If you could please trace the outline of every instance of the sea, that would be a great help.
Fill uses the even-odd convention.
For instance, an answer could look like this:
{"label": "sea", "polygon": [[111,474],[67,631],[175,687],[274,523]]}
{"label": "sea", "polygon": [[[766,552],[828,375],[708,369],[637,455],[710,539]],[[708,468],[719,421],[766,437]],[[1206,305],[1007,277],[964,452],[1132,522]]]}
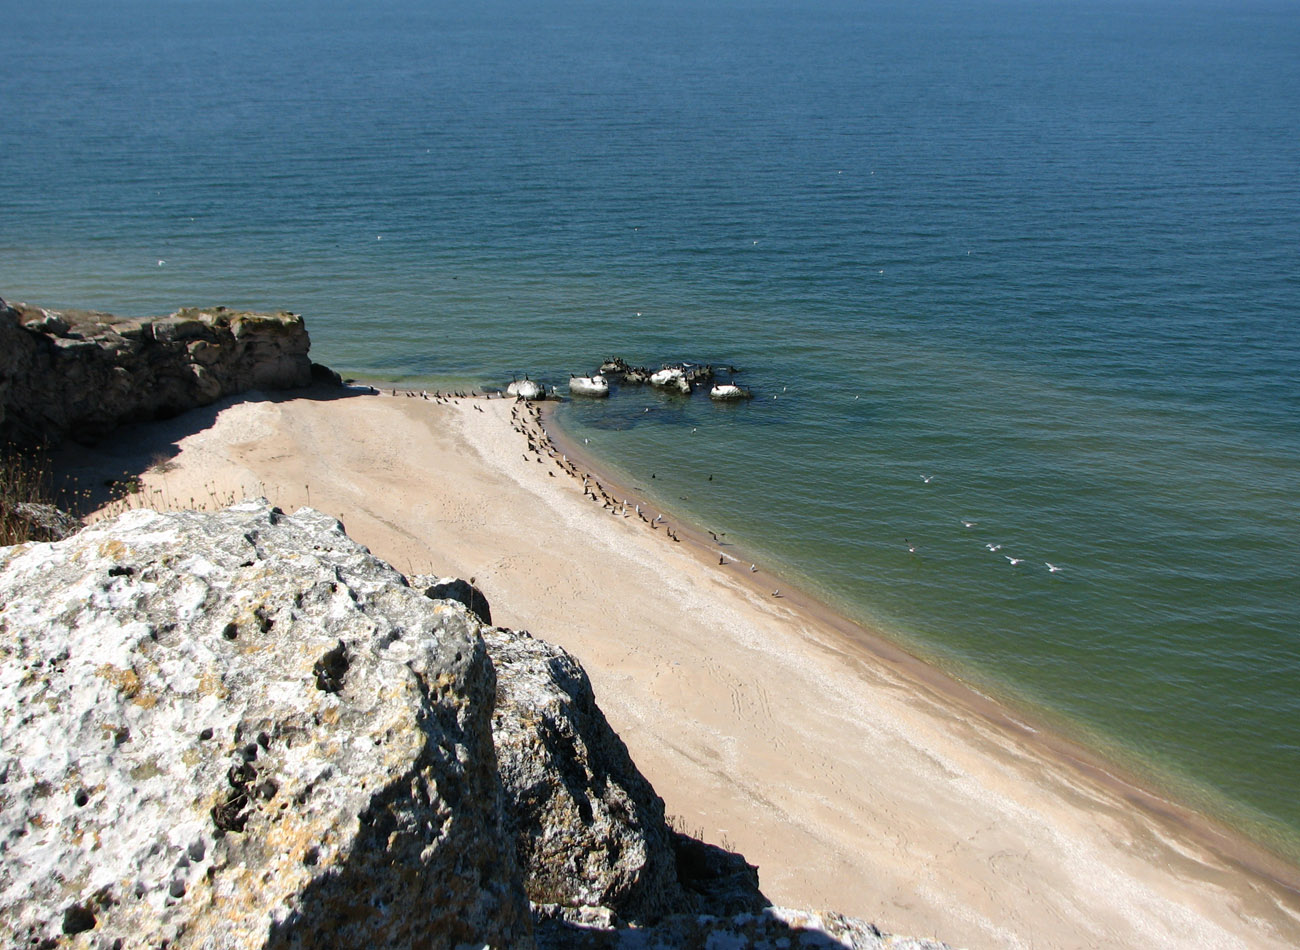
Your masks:
{"label": "sea", "polygon": [[497,388],[525,375],[559,389],[614,355],[653,368],[674,360],[731,368],[753,398],[734,405],[622,386],[606,400],[564,400],[555,421],[614,471],[839,609],[1037,722],[1090,746],[1158,790],[1233,826],[1292,861],[1300,856],[1300,6],[1292,0],[374,0],[120,0],[0,1],[0,296],[47,306],[150,316],[191,304],[291,310],[306,316],[316,358],[348,376],[426,388]]}

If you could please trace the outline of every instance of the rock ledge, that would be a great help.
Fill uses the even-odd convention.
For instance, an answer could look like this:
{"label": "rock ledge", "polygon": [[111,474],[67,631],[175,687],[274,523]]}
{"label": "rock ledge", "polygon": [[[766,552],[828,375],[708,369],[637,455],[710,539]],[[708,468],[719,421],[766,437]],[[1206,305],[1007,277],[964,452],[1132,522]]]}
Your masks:
{"label": "rock ledge", "polygon": [[286,389],[310,385],[314,368],[308,358],[309,338],[301,317],[291,313],[249,313],[223,308],[183,309],[164,317],[124,318],[92,311],[58,311],[0,300],[0,442],[55,444],[68,436],[84,441],[96,440],[121,423],[167,417],[251,389]]}

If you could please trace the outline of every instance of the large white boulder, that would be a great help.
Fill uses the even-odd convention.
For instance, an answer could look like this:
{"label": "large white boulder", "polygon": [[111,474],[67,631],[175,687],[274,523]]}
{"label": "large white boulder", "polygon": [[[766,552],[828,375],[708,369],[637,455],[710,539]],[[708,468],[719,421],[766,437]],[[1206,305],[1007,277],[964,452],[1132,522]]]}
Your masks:
{"label": "large white boulder", "polygon": [[502,801],[490,725],[497,682],[475,619],[459,605],[432,601],[346,536],[339,522],[307,508],[289,516],[258,500],[214,514],[133,511],[61,541],[0,549],[0,929],[14,946],[334,947],[531,946],[529,912],[502,823]]}

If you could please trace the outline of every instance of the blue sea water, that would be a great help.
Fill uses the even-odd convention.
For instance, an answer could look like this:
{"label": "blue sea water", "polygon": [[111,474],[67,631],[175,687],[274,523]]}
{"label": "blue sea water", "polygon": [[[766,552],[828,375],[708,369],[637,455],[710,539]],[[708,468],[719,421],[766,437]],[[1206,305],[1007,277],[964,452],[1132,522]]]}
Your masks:
{"label": "blue sea water", "polygon": [[736,364],[757,398],[735,407],[624,390],[606,403],[566,403],[559,420],[631,479],[928,659],[1108,753],[1152,782],[1295,858],[1300,855],[1300,373],[1300,11],[1293,2],[930,0],[486,3],[127,0],[33,5],[1,0],[0,296],[43,304],[149,315],[192,304],[291,309],[307,315],[315,357],[349,374],[440,385],[499,385],[521,372],[557,383],[615,353],[639,364],[681,359]]}

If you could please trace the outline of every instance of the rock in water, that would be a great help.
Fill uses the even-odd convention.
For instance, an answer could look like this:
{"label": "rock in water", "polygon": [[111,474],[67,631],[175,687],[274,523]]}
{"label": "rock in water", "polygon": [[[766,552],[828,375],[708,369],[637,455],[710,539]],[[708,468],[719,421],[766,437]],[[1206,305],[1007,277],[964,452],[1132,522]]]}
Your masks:
{"label": "rock in water", "polygon": [[506,387],[506,395],[527,400],[543,399],[546,394],[541,384],[526,378],[521,381],[513,381]]}
{"label": "rock in water", "polygon": [[496,679],[475,620],[459,605],[430,601],[345,535],[339,522],[306,508],[291,517],[257,500],[215,514],[133,511],[58,542],[0,549],[0,926],[14,946],[150,946],[235,948],[531,946],[529,912],[501,819],[501,794],[490,727]]}

